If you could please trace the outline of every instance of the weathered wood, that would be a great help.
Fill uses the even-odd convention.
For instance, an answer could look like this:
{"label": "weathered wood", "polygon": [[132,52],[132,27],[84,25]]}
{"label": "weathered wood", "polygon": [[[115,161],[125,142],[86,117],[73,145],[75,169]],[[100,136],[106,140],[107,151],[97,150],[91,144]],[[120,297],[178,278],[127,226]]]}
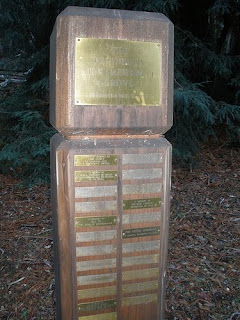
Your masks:
{"label": "weathered wood", "polygon": [[[57,319],[66,320],[118,319],[125,320],[164,320],[164,303],[168,233],[171,154],[171,145],[163,138],[148,138],[68,140],[57,134],[52,139],[52,165],[54,228],[55,232],[54,239],[56,246],[55,252],[56,284],[58,315]],[[82,171],[87,172],[94,177],[94,181],[77,181],[75,171]],[[104,176],[91,174],[95,171],[117,171],[117,179],[110,175],[110,180]],[[145,170],[152,167],[162,173],[156,173],[156,178],[145,174]],[[138,169],[139,179],[126,173]],[[152,156],[151,161],[146,161],[146,155]],[[110,185],[115,191],[109,195]],[[103,191],[98,192],[101,186]]]}
{"label": "weathered wood", "polygon": [[[59,132],[66,136],[71,135],[122,134],[164,134],[172,125],[173,55],[173,25],[164,15],[157,13],[139,12],[90,8],[68,7],[58,16],[51,38],[50,87],[50,122]],[[160,82],[158,90],[161,98],[156,105],[152,106],[142,103],[142,106],[128,105],[129,102],[116,104],[101,104],[101,100],[97,95],[96,99],[97,105],[78,105],[75,100],[76,88],[76,82],[82,80],[76,80],[76,38],[119,40],[128,41],[127,45],[132,48],[134,40],[141,48],[141,43],[148,44],[158,43],[161,48],[161,55],[158,62],[160,68],[156,67],[156,74],[160,76]],[[139,66],[134,72],[139,82],[141,75],[136,74],[148,66]],[[128,77],[119,76],[116,81],[128,81]],[[95,73],[98,69],[98,61],[93,67]],[[99,70],[107,75],[105,66]],[[144,61],[140,55],[137,61]],[[144,91],[135,99],[140,99]],[[122,66],[119,72],[126,71]],[[136,58],[140,53],[136,51]],[[152,80],[153,87],[156,80]],[[93,88],[93,94],[97,91]],[[127,62],[133,60],[128,58]],[[98,57],[95,51],[96,60]],[[114,77],[114,87],[116,82]]]}

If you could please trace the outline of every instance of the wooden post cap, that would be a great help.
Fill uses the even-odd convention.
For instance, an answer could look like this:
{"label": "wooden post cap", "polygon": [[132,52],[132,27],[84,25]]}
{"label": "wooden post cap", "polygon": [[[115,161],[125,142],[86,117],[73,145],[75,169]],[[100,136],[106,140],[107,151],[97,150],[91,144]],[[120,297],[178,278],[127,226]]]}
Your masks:
{"label": "wooden post cap", "polygon": [[134,134],[138,135],[149,134],[164,134],[172,125],[173,85],[173,24],[163,14],[157,13],[127,11],[121,10],[71,7],[67,7],[57,18],[51,37],[50,72],[50,123],[63,135],[75,135]]}

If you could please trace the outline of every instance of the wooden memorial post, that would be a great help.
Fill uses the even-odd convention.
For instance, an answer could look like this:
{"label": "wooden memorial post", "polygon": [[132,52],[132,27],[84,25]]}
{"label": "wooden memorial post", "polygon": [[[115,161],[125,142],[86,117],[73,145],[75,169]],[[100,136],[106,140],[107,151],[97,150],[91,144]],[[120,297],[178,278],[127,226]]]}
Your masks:
{"label": "wooden memorial post", "polygon": [[68,7],[58,17],[51,37],[50,102],[50,123],[60,132],[51,139],[52,194],[54,231],[56,282],[57,320],[163,320],[168,234],[171,151],[171,144],[162,136],[172,125],[173,55],[173,25],[164,15],[156,13],[73,7]]}

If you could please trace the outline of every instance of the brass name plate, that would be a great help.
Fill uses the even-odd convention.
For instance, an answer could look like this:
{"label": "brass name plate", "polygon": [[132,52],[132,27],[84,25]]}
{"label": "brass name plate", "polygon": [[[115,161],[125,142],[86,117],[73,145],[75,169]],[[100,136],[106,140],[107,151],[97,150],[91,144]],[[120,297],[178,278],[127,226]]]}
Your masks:
{"label": "brass name plate", "polygon": [[159,269],[157,268],[152,268],[150,269],[145,269],[135,270],[127,271],[123,271],[122,275],[122,279],[125,281],[137,279],[157,278],[158,278],[159,274]]}
{"label": "brass name plate", "polygon": [[116,273],[112,273],[110,274],[102,274],[96,275],[78,276],[77,279],[77,284],[80,285],[88,285],[102,283],[111,283],[115,281],[116,279]]}
{"label": "brass name plate", "polygon": [[127,200],[123,200],[123,209],[126,210],[136,209],[140,209],[145,208],[143,209],[152,208],[156,208],[161,206],[161,198],[148,198],[144,199],[137,199]]}
{"label": "brass name plate", "polygon": [[122,305],[125,306],[141,304],[144,304],[153,302],[157,302],[157,294],[151,294],[147,295],[139,296],[130,297],[126,297],[122,299]]}
{"label": "brass name plate", "polygon": [[93,171],[75,171],[75,177],[74,181],[76,182],[80,182],[99,181],[106,181],[117,180],[118,175],[118,171],[114,171],[106,170],[107,171],[99,170],[95,170]]}
{"label": "brass name plate", "polygon": [[78,320],[117,320],[117,313],[113,312],[114,313],[108,313],[92,315],[88,316],[78,317]]}
{"label": "brass name plate", "polygon": [[123,230],[122,234],[122,238],[130,238],[139,237],[152,236],[160,234],[160,226],[155,226],[157,227],[147,227],[143,228],[127,229]]}
{"label": "brass name plate", "polygon": [[100,216],[98,217],[76,217],[75,220],[75,226],[76,228],[85,227],[105,226],[109,226],[116,225],[117,220],[116,216]]}
{"label": "brass name plate", "polygon": [[93,166],[112,165],[117,165],[118,157],[117,155],[75,155],[74,158],[74,166]]}
{"label": "brass name plate", "polygon": [[146,282],[134,283],[128,284],[124,284],[122,287],[123,293],[126,294],[136,292],[138,292],[150,290],[156,290],[158,288],[158,284],[157,281],[150,281]]}
{"label": "brass name plate", "polygon": [[81,38],[76,38],[75,65],[75,105],[111,105],[134,106],[161,106],[161,74],[162,52],[161,43],[111,39]]}
{"label": "brass name plate", "polygon": [[102,310],[107,309],[115,309],[116,307],[116,300],[105,300],[103,301],[97,301],[89,303],[82,303],[78,304],[78,311],[81,312],[86,312]]}
{"label": "brass name plate", "polygon": [[116,291],[117,291],[116,287],[112,286],[110,287],[103,287],[88,289],[78,290],[78,299],[86,299],[100,297],[107,296],[116,295]]}

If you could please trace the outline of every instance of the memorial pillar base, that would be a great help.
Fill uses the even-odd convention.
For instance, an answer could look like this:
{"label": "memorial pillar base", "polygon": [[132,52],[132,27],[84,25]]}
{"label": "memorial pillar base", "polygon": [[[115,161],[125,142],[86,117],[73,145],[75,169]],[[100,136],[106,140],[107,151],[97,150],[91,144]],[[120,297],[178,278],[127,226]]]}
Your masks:
{"label": "memorial pillar base", "polygon": [[57,320],[164,320],[164,302],[168,233],[171,154],[171,145],[166,139],[161,137],[92,138],[69,140],[57,133],[51,140],[52,191],[55,253],[57,306]]}

